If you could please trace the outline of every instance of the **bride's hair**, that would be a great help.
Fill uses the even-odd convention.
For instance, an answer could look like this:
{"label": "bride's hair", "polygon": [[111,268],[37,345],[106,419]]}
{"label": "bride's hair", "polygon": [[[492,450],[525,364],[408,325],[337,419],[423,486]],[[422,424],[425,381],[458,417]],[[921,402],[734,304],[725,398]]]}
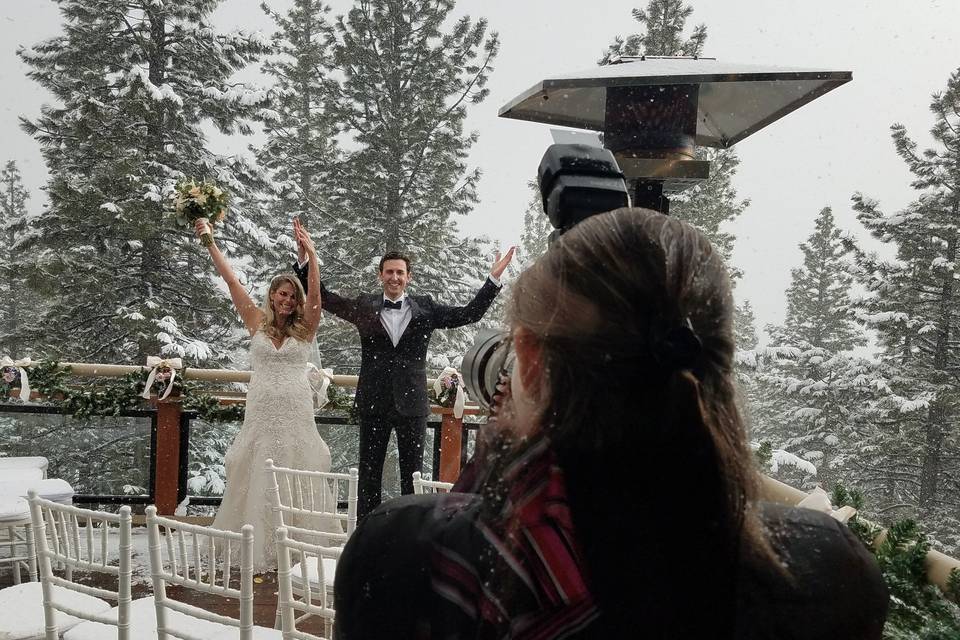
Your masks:
{"label": "bride's hair", "polygon": [[[298,278],[294,274],[284,273],[275,276],[272,280],[262,305],[263,317],[260,329],[268,336],[273,339],[284,338],[290,336],[302,341],[310,340],[311,333],[304,321],[305,292]],[[271,297],[276,290],[285,283],[291,284],[296,292],[297,304],[295,310],[289,316],[283,326],[276,326],[276,317],[271,302]]]}

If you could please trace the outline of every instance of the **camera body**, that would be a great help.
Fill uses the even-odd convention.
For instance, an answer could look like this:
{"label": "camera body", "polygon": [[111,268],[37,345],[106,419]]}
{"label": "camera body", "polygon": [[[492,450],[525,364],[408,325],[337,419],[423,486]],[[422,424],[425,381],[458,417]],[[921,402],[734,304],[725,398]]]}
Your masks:
{"label": "camera body", "polygon": [[[628,206],[630,202],[625,178],[613,154],[608,149],[582,144],[554,144],[547,149],[538,168],[538,180],[544,211],[555,229],[548,240],[551,242],[583,220],[593,215]],[[487,410],[491,410],[497,385],[502,375],[508,375],[513,365],[513,353],[508,332],[485,329],[479,332],[474,343],[464,356],[461,368],[465,387],[471,398]]]}

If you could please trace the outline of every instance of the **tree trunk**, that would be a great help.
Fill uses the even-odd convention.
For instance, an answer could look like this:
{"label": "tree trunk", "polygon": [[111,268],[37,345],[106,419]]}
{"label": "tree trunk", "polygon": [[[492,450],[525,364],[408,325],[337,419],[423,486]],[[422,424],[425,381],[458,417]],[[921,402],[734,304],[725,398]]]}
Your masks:
{"label": "tree trunk", "polygon": [[[144,234],[139,275],[141,296],[146,301],[160,295],[159,284],[163,274],[162,255],[162,239],[163,209],[159,204],[142,200],[144,224]],[[148,11],[148,18],[150,26],[150,38],[148,56],[148,75],[150,82],[156,86],[162,85],[165,79],[165,68],[167,60],[166,47],[165,20],[161,13]],[[161,160],[163,152],[164,120],[164,112],[160,102],[156,102],[154,112],[147,115],[146,156],[157,161]],[[159,343],[154,334],[139,336],[137,360],[141,360],[149,355],[158,355]]]}
{"label": "tree trunk", "polygon": [[[920,508],[928,508],[937,497],[947,414],[947,402],[939,391],[937,397],[928,411],[921,473]],[[933,358],[934,379],[937,384],[944,384],[948,377],[950,329],[952,325],[954,282],[952,273],[945,277],[941,287],[940,316],[938,323],[936,347]],[[954,228],[947,239],[946,260],[952,264],[957,258],[957,234]],[[952,223],[957,224],[960,198],[954,198],[950,218]]]}

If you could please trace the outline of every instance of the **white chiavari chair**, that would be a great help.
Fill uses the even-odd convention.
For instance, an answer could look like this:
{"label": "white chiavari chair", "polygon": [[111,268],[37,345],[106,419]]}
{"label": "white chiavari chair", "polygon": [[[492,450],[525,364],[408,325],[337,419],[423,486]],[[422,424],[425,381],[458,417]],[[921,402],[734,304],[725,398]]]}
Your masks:
{"label": "white chiavari chair", "polygon": [[413,485],[415,494],[434,493],[447,493],[453,487],[453,483],[429,480],[423,478],[421,472],[417,471],[413,473]]}
{"label": "white chiavari chair", "polygon": [[[281,527],[276,532],[278,568],[278,607],[280,612],[283,640],[325,640],[321,637],[296,628],[297,624],[315,616],[324,619],[324,638],[331,638],[335,617],[332,589],[336,567],[342,547],[327,547],[289,539],[287,528]],[[317,571],[311,575],[309,568],[317,567]]]}
{"label": "white chiavari chair", "polygon": [[[272,506],[275,529],[285,528],[289,539],[327,546],[342,546],[353,532],[357,521],[358,487],[358,470],[353,468],[347,473],[322,472],[292,469],[274,465],[273,460],[266,460],[267,484]],[[318,567],[316,558],[312,557],[291,567],[293,594],[302,595],[308,587],[315,589],[320,588],[322,583],[318,582],[323,567]],[[322,524],[340,522],[341,530],[332,532]],[[280,609],[278,605],[275,627],[280,628]],[[332,576],[329,585],[322,586],[332,594]]]}
{"label": "white chiavari chair", "polygon": [[[158,516],[154,505],[146,509],[151,570],[154,592],[157,640],[167,640],[172,637],[188,640],[281,640],[282,632],[253,625],[253,525],[245,525],[240,532],[223,531]],[[167,584],[239,601],[239,618],[216,614],[167,596]],[[239,572],[238,578],[234,576],[233,563],[236,559]]]}
{"label": "white chiavari chair", "polygon": [[[131,630],[132,581],[131,544],[131,511],[126,505],[115,514],[79,508],[50,501],[38,496],[33,489],[28,494],[35,543],[39,565],[44,630],[46,640],[56,640],[62,631],[66,640],[90,637],[128,640],[133,637]],[[101,574],[108,576],[107,581],[116,580],[116,590],[73,581],[75,571],[90,576]],[[65,577],[54,575],[54,564],[67,568]],[[106,600],[117,601],[117,606],[112,608]],[[87,630],[73,635],[85,625]]]}

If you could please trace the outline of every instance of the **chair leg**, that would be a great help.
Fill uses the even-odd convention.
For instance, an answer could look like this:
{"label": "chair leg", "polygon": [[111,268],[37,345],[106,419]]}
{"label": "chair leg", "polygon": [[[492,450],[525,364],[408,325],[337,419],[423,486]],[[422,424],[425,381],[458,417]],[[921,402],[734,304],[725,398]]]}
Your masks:
{"label": "chair leg", "polygon": [[28,562],[28,568],[29,578],[31,582],[35,582],[39,580],[38,569],[38,564],[35,541],[33,533],[32,523],[25,525],[25,529],[27,536]]}
{"label": "chair leg", "polygon": [[[11,526],[7,528],[8,535],[10,542],[10,553],[11,557],[17,557],[18,537],[17,538],[16,528]],[[12,561],[13,581],[16,586],[17,585],[21,584],[20,561],[16,560]]]}
{"label": "chair leg", "polygon": [[282,628],[281,619],[281,608],[280,603],[278,598],[278,602],[276,610],[275,619],[275,624],[274,629],[278,630]]}

